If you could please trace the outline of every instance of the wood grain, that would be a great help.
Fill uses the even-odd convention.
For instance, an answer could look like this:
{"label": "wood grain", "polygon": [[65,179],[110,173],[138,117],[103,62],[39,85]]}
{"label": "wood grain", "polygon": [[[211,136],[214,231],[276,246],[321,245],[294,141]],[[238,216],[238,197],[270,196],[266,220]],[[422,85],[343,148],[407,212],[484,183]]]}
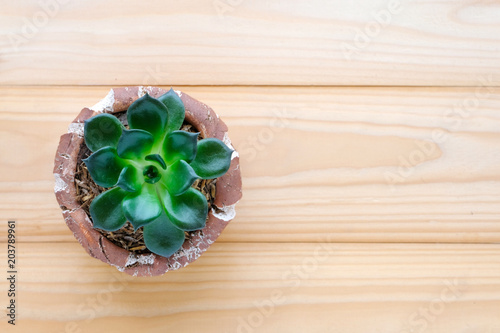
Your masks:
{"label": "wood grain", "polygon": [[[17,326],[7,325],[8,281],[0,278],[0,332],[74,333],[103,332],[137,333],[192,332],[255,333],[279,332],[344,333],[500,333],[500,49],[500,6],[497,1],[475,0],[410,1],[406,0],[300,1],[237,0],[141,1],[0,0],[0,221],[17,220]],[[152,278],[133,278],[87,255],[66,227],[53,193],[53,159],[60,136],[82,107],[95,105],[114,85],[172,85],[211,106],[229,126],[231,139],[239,152],[243,181],[243,198],[237,206],[237,215],[218,240],[200,259],[183,269]],[[0,269],[7,275],[6,226],[0,228]]]}
{"label": "wood grain", "polygon": [[350,85],[459,86],[500,85],[500,7],[496,1],[443,0],[438,3],[402,0],[349,1],[295,0],[286,1],[201,0],[185,2],[152,0],[142,1],[140,6],[133,2],[124,3],[118,0],[102,1],[33,0],[13,2],[2,0],[0,4],[0,85],[169,85]]}
{"label": "wood grain", "polygon": [[[162,332],[174,330],[178,332],[365,332],[438,332],[459,332],[492,333],[500,329],[500,245],[432,244],[275,244],[217,243],[197,261],[183,269],[156,278],[135,278],[119,274],[115,269],[89,257],[75,242],[62,244],[36,243],[19,243],[19,318],[17,327],[9,329],[3,317],[0,322],[1,332],[65,332],[66,328],[77,327],[72,332]],[[2,279],[0,289],[6,290],[6,281]],[[1,293],[2,301],[7,296]]]}
{"label": "wood grain", "polygon": [[[191,87],[176,87],[213,107],[229,126],[231,139],[241,155],[244,195],[237,207],[237,216],[220,237],[220,242],[321,242],[326,236],[335,242],[457,242],[473,243],[500,242],[500,156],[498,149],[500,142],[500,88],[401,88],[395,87],[363,88]],[[82,107],[93,105],[107,94],[109,87],[4,87],[0,89],[0,139],[7,144],[1,145],[0,180],[0,218],[19,220],[20,242],[75,242],[65,225],[54,197],[52,169],[54,153],[60,136]],[[5,234],[0,234],[0,240],[5,242]]]}

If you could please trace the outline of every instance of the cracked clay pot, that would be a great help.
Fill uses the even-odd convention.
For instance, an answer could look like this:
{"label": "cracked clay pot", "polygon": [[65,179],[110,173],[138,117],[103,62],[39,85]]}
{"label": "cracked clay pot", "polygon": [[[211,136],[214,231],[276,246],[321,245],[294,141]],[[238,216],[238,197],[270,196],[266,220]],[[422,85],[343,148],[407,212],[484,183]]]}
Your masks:
{"label": "cracked clay pot", "polygon": [[[66,223],[76,238],[85,249],[89,255],[113,266],[121,271],[134,276],[150,276],[161,275],[168,271],[178,269],[185,266],[195,260],[212,245],[224,228],[235,217],[235,205],[242,196],[238,153],[234,150],[229,171],[217,179],[215,196],[212,208],[208,211],[208,217],[205,228],[189,233],[180,249],[170,257],[163,257],[152,253],[138,254],[125,249],[114,244],[93,227],[92,219],[81,206],[76,194],[75,175],[80,151],[84,146],[84,121],[101,112],[111,113],[124,112],[137,99],[147,93],[154,97],[158,97],[167,92],[159,87],[138,87],[125,87],[112,89],[104,99],[91,108],[84,108],[76,118],[69,126],[68,133],[62,135],[56,154],[54,168],[55,186],[54,191]],[[227,133],[228,129],[225,124],[211,108],[204,104],[183,93],[176,91],[185,105],[185,120],[197,129],[204,138],[214,137],[220,139],[229,147],[233,149]]]}

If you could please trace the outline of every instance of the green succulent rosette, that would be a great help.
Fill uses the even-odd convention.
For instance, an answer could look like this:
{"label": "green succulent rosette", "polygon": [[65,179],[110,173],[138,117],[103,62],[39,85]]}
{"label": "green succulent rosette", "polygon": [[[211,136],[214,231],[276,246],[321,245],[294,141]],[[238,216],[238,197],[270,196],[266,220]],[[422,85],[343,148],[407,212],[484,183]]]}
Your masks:
{"label": "green succulent rosette", "polygon": [[167,257],[176,252],[184,243],[184,232],[196,230],[204,228],[208,212],[208,204],[204,194],[191,187],[196,179],[210,179],[220,177],[228,171],[231,161],[232,150],[220,140],[215,138],[198,139],[199,133],[191,133],[179,130],[185,118],[185,107],[178,95],[172,90],[156,99],[147,94],[132,103],[127,111],[128,129],[114,116],[106,113],[99,114],[87,120],[84,127],[84,134],[86,145],[93,153],[84,161],[94,182],[107,189],[93,200],[90,206],[90,212],[95,228],[111,231],[121,229],[128,220],[137,229],[143,227],[145,245],[151,252]]}

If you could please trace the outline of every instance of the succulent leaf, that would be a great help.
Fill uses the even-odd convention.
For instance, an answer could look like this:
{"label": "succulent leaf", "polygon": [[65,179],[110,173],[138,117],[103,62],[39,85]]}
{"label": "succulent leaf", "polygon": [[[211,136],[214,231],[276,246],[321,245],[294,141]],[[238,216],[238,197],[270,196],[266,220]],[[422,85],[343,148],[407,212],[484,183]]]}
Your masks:
{"label": "succulent leaf", "polygon": [[194,170],[199,177],[205,179],[217,178],[225,174],[229,169],[231,162],[231,156],[233,151],[220,140],[215,138],[208,138],[199,141],[197,145],[197,155],[191,165]]}
{"label": "succulent leaf", "polygon": [[86,159],[83,160],[87,167],[92,178],[98,185],[106,188],[114,186],[117,182],[121,172],[125,165],[124,161],[118,156],[114,147],[104,147],[95,152]]}
{"label": "succulent leaf", "polygon": [[156,192],[156,189],[154,185],[148,183],[144,183],[140,191],[135,193],[129,193],[122,202],[122,206],[126,219],[131,222],[135,229],[137,229],[142,226],[146,225],[160,215],[163,209],[162,205]]}
{"label": "succulent leaf", "polygon": [[122,201],[128,193],[120,188],[116,187],[98,195],[92,202],[90,206],[90,212],[94,227],[109,231],[114,231],[120,229],[126,222],[126,218],[124,215],[122,208]]}
{"label": "succulent leaf", "polygon": [[144,182],[144,178],[141,172],[137,168],[132,165],[129,165],[124,168],[120,174],[118,181],[116,185],[126,191],[131,192],[136,192],[140,190]]}
{"label": "succulent leaf", "polygon": [[191,133],[184,131],[173,131],[167,135],[163,144],[163,156],[167,164],[170,165],[179,160],[184,160],[189,163],[195,158],[197,151],[197,138],[199,133]]}
{"label": "succulent leaf", "polygon": [[115,116],[105,113],[101,113],[85,121],[84,128],[84,136],[87,147],[93,152],[95,152],[101,148],[110,146],[116,148],[119,139],[122,133],[123,126]]}
{"label": "succulent leaf", "polygon": [[149,161],[153,161],[158,163],[162,168],[164,170],[166,170],[166,166],[167,167],[165,162],[161,156],[162,155],[156,154],[150,154],[152,155],[147,155],[145,158],[145,160]]}
{"label": "succulent leaf", "polygon": [[204,195],[196,189],[190,188],[185,192],[177,196],[170,195],[165,187],[163,191],[159,191],[162,197],[164,206],[167,214],[171,222],[177,227],[185,231],[190,231],[203,228],[205,225],[208,212],[208,204]]}
{"label": "succulent leaf", "polygon": [[184,105],[182,101],[175,91],[171,88],[168,92],[158,98],[158,100],[162,102],[168,109],[168,121],[167,125],[166,132],[171,132],[180,129],[183,123],[185,116],[185,109]]}
{"label": "succulent leaf", "polygon": [[124,130],[118,142],[117,149],[118,156],[125,159],[139,159],[148,154],[151,150],[154,140],[153,136],[148,132],[144,130],[136,129],[130,130]]}
{"label": "succulent leaf", "polygon": [[143,232],[145,244],[148,249],[154,253],[165,257],[169,257],[182,247],[185,237],[183,231],[173,225],[168,218],[164,211],[160,216],[145,226]]}
{"label": "succulent leaf", "polygon": [[128,109],[127,114],[128,123],[131,129],[141,129],[147,131],[155,138],[163,138],[168,120],[168,112],[166,107],[163,103],[147,94],[144,95],[144,96],[138,99],[133,103],[132,103]]}
{"label": "succulent leaf", "polygon": [[189,164],[183,160],[179,160],[171,165],[167,170],[164,179],[163,183],[167,188],[170,194],[175,196],[183,193],[190,188],[193,183],[198,177],[197,175]]}

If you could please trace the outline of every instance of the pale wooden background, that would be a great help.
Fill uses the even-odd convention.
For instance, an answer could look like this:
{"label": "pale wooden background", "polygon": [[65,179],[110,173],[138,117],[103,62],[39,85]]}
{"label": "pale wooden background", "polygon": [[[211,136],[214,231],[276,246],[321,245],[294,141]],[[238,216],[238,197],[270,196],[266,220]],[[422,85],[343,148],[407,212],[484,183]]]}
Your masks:
{"label": "pale wooden background", "polygon": [[[18,326],[8,326],[2,310],[1,332],[257,332],[394,333],[421,332],[500,333],[500,3],[496,1],[401,1],[394,12],[394,0],[352,1],[246,0],[138,1],[0,0],[0,164],[1,268],[6,271],[6,220],[15,219],[18,224]],[[52,164],[59,137],[82,107],[96,104],[113,86],[142,85],[173,86],[212,106],[230,127],[230,136],[240,153],[245,195],[237,207],[237,216],[212,248],[194,263],[184,269],[154,278],[131,278],[87,255],[66,227],[53,194]],[[6,281],[0,277],[0,306],[7,306]]]}

